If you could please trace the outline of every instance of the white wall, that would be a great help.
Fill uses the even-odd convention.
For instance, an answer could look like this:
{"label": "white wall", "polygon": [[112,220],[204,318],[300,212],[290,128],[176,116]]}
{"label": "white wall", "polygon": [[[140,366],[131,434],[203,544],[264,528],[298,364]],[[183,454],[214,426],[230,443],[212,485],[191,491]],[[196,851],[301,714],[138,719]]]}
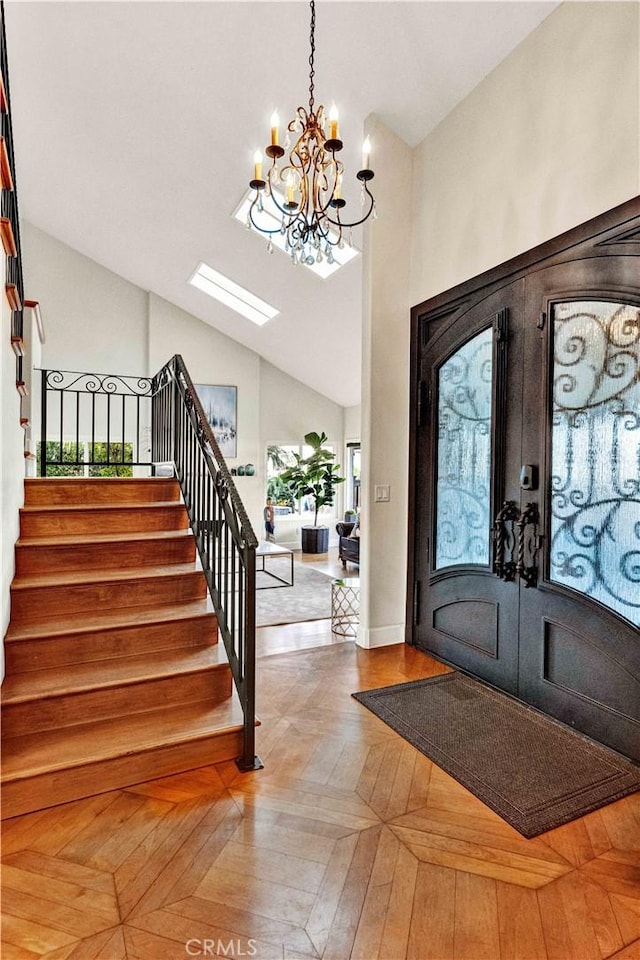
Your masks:
{"label": "white wall", "polygon": [[149,356],[151,371],[156,372],[176,353],[181,354],[194,383],[232,385],[237,386],[237,457],[227,461],[230,468],[249,463],[256,465],[256,475],[252,477],[238,477],[236,484],[256,534],[260,536],[265,482],[260,440],[261,377],[260,358],[254,353],[158,296],[150,294]]}
{"label": "white wall", "polygon": [[263,359],[261,365],[261,386],[262,396],[261,419],[261,434],[265,442],[297,443],[302,441],[305,434],[314,430],[320,432],[324,430],[331,442],[342,442],[343,432],[343,412],[344,408],[284,373]]}
{"label": "white wall", "polygon": [[[404,492],[407,487],[407,457],[400,438],[408,438],[407,382],[410,323],[408,307],[508,259],[640,193],[639,8],[635,3],[575,3],[563,4],[469,95],[414,152],[411,210],[404,223],[404,237],[411,240],[411,276],[399,286],[395,248],[403,243],[398,216],[385,209],[368,233],[367,250],[370,271],[372,357],[365,362],[365,386],[363,390],[363,442],[372,449],[364,496],[370,497],[372,485],[390,475],[384,459],[394,457],[391,476],[401,495],[389,504],[397,522],[387,523],[385,510],[374,508],[372,538],[368,546],[370,589],[364,641],[374,643],[399,634],[404,618],[404,589],[394,572],[404,568],[407,547]],[[405,144],[395,142],[380,128],[375,133],[377,191],[385,189],[382,173],[393,176],[401,212],[407,208],[401,186],[407,161]],[[385,339],[386,368],[381,367],[375,341],[378,319],[388,313]],[[391,570],[395,589],[378,594]],[[393,416],[385,409],[384,400],[392,402]]]}
{"label": "white wall", "polygon": [[635,3],[565,2],[462,102],[415,151],[411,302],[417,303],[541,243],[635,196],[640,190],[639,125],[639,5]]}
{"label": "white wall", "polygon": [[360,404],[358,405],[344,408],[344,434],[345,442],[353,442],[361,440],[361,428],[362,408]]}
{"label": "white wall", "polygon": [[[265,457],[267,445],[301,444],[305,435],[311,431],[326,432],[329,443],[333,444],[338,453],[338,460],[344,468],[341,458],[344,447],[344,408],[284,373],[266,361],[262,359],[260,380],[261,384],[260,426],[262,461],[258,466],[263,475],[266,467]],[[305,516],[288,518],[278,517],[276,521],[276,540],[293,548],[300,548],[299,526],[311,522]],[[334,509],[336,518],[342,515],[343,484],[338,489]],[[330,527],[330,543],[337,543],[334,520],[326,520]],[[257,532],[261,535],[262,529],[261,525]]]}
{"label": "white wall", "polygon": [[43,350],[42,361],[45,368],[145,376],[148,372],[147,335],[147,293],[25,221],[22,225],[23,271],[33,298],[39,300],[46,321],[47,337]]}
{"label": "white wall", "polygon": [[47,336],[42,353],[43,367],[131,375],[152,375],[177,352],[181,354],[195,383],[228,384],[238,387],[238,457],[227,460],[230,467],[252,463],[257,469],[254,477],[237,477],[237,486],[257,535],[261,536],[266,476],[265,448],[268,442],[300,442],[307,431],[322,428],[341,450],[344,438],[344,409],[261,359],[258,355],[153,293],[147,293],[27,222],[23,227],[24,264],[33,298],[39,300],[46,323]]}
{"label": "white wall", "polygon": [[[408,428],[407,424],[409,355],[407,329],[410,285],[411,193],[412,152],[406,144],[372,116],[367,122],[367,132],[374,146],[376,178],[374,184],[379,219],[366,227],[365,250],[363,339],[361,533],[360,555],[361,607],[358,643],[366,647],[397,643],[404,640],[404,601],[406,585],[406,557]],[[377,485],[389,486],[390,500],[376,503],[374,492]]]}

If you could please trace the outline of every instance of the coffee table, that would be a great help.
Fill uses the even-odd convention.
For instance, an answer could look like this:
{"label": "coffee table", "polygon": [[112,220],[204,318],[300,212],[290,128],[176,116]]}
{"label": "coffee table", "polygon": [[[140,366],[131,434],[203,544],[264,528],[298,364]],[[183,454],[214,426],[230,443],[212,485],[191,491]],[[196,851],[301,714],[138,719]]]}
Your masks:
{"label": "coffee table", "polygon": [[[262,586],[256,586],[256,589],[267,589],[275,587],[292,587],[294,584],[294,555],[292,550],[286,547],[271,542],[261,541],[256,550],[256,572],[261,572],[278,583],[266,584]],[[278,557],[282,558],[288,556],[290,559],[290,575],[289,579],[279,575],[267,568],[267,560]]]}

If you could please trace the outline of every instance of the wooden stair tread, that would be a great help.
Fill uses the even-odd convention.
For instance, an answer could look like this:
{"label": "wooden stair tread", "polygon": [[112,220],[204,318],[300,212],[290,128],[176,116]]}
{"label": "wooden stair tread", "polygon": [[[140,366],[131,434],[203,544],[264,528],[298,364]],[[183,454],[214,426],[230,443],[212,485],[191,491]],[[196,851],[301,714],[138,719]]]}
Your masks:
{"label": "wooden stair tread", "polygon": [[180,488],[175,478],[161,477],[113,477],[109,478],[60,477],[56,478],[27,478],[25,482],[25,502],[30,503],[53,503],[77,496],[83,500],[93,496],[103,502],[109,499],[117,501],[127,500],[133,494],[147,500],[151,500],[160,495],[175,501],[180,499]]}
{"label": "wooden stair tread", "polygon": [[2,694],[4,712],[2,785],[4,818],[238,756],[242,749],[244,720],[201,565],[177,480],[164,478],[72,478],[27,481],[16,550],[16,571],[11,587],[11,620],[6,634],[7,674]]}
{"label": "wooden stair tread", "polygon": [[95,570],[79,570],[57,571],[53,573],[22,575],[15,577],[11,586],[12,590],[31,589],[35,587],[60,586],[67,586],[85,584],[106,584],[126,581],[156,579],[164,577],[180,576],[202,572],[201,566],[196,561],[184,564],[168,564],[156,566],[148,565],[126,568],[103,568]]}
{"label": "wooden stair tread", "polygon": [[91,614],[83,613],[82,617],[70,622],[69,615],[60,615],[23,623],[10,622],[5,638],[5,642],[16,642],[33,639],[95,632],[100,630],[115,629],[132,626],[149,625],[212,615],[213,611],[212,603],[208,597],[206,599],[177,603],[164,606],[132,607]]}
{"label": "wooden stair tread", "polygon": [[88,502],[69,504],[25,504],[21,509],[21,513],[27,514],[44,513],[53,513],[59,515],[71,514],[80,512],[97,511],[109,512],[114,511],[141,511],[146,510],[151,511],[168,508],[185,510],[184,504],[177,500],[152,501]]}
{"label": "wooden stair tread", "polygon": [[222,703],[213,706],[205,701],[169,711],[164,708],[126,717],[119,717],[88,724],[8,738],[3,741],[3,767],[0,781],[3,785],[15,781],[119,757],[124,757],[170,745],[184,743],[242,729],[243,723],[242,709],[235,693]]}
{"label": "wooden stair tread", "polygon": [[87,486],[97,484],[106,486],[110,484],[118,486],[146,483],[154,484],[169,483],[176,484],[175,477],[145,476],[143,477],[34,477],[25,479],[25,489],[34,486],[46,486],[65,485],[69,483],[76,483],[83,486]]}
{"label": "wooden stair tread", "polygon": [[189,528],[162,531],[138,531],[115,533],[79,533],[74,535],[33,537],[20,537],[16,542],[16,547],[40,547],[77,546],[90,545],[96,543],[104,544],[157,541],[177,539],[189,539],[192,535]]}
{"label": "wooden stair tread", "polygon": [[2,687],[2,706],[88,691],[128,685],[166,677],[186,676],[191,673],[228,666],[224,645],[213,643],[211,645],[165,651],[153,659],[148,656],[131,656],[66,665],[14,674],[6,677]]}

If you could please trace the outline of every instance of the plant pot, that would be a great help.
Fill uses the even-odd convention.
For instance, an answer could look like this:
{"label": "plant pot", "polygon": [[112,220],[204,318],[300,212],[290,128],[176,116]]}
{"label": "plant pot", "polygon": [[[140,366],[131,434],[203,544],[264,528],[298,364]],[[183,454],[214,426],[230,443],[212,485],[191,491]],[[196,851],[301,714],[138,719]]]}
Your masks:
{"label": "plant pot", "polygon": [[316,527],[312,526],[301,526],[302,553],[320,554],[328,552],[329,540],[329,527],[320,526]]}

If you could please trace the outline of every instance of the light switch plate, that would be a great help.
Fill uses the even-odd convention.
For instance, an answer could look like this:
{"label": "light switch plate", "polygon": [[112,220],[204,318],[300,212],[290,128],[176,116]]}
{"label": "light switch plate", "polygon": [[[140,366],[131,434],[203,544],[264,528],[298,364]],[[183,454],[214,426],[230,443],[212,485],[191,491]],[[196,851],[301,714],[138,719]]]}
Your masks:
{"label": "light switch plate", "polygon": [[390,486],[383,484],[375,485],[374,492],[374,498],[375,502],[386,502],[390,500]]}

